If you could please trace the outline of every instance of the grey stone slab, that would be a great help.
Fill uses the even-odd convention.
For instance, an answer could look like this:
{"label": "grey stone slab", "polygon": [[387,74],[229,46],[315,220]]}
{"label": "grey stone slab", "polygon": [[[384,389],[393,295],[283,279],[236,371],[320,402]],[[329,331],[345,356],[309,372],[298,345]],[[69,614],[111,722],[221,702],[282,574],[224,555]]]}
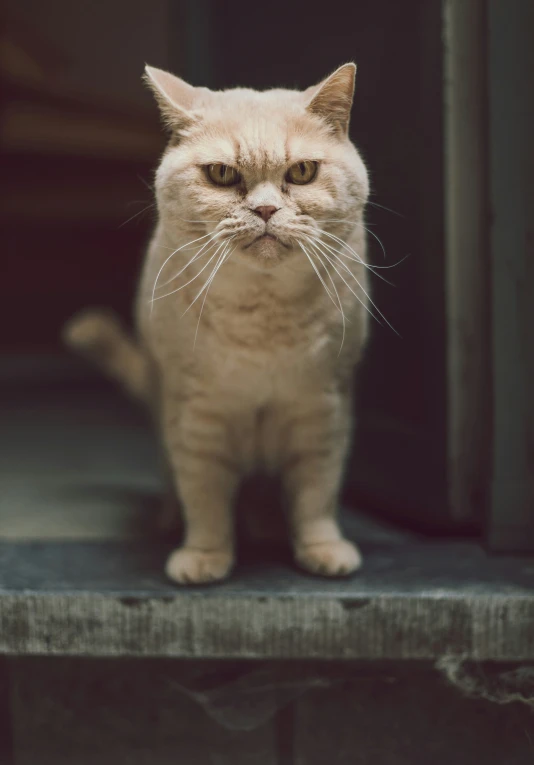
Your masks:
{"label": "grey stone slab", "polygon": [[366,566],[358,576],[346,581],[328,581],[302,575],[270,549],[259,551],[250,562],[243,562],[229,581],[216,587],[178,588],[165,579],[161,566],[170,547],[140,542],[129,544],[3,543],[0,547],[0,652],[10,654],[125,655],[148,656],[282,658],[288,657],[373,658],[435,658],[446,652],[481,659],[524,659],[534,657],[534,566],[526,560],[492,558],[472,544],[363,544]]}
{"label": "grey stone slab", "polygon": [[229,709],[227,718],[224,705],[217,705],[217,691],[229,683],[228,668],[206,664],[175,662],[88,661],[19,659],[13,661],[12,671],[14,688],[13,711],[14,728],[13,734],[16,765],[187,765],[276,765],[277,736],[272,716],[260,717],[258,725],[247,725],[246,707],[242,716],[232,713],[231,699],[226,699]]}
{"label": "grey stone slab", "polygon": [[0,485],[0,538],[9,539],[104,539],[144,537],[154,524],[155,512],[161,490],[161,480],[158,449],[143,415],[108,388],[61,388],[44,386],[33,391],[26,388],[0,391]]}

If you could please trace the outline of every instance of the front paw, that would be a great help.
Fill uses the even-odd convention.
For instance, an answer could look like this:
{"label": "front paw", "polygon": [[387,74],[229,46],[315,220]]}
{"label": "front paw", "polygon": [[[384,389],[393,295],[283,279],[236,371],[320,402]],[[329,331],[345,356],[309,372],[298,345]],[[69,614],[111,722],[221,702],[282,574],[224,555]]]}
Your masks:
{"label": "front paw", "polygon": [[361,567],[362,563],[362,558],[357,546],[345,539],[305,545],[297,545],[295,549],[295,559],[302,568],[314,574],[332,577],[341,577],[349,575]]}
{"label": "front paw", "polygon": [[173,552],[167,562],[165,571],[168,577],[181,584],[200,584],[209,583],[221,580],[227,577],[231,571],[234,561],[233,552],[224,550],[214,551],[205,551],[184,547]]}

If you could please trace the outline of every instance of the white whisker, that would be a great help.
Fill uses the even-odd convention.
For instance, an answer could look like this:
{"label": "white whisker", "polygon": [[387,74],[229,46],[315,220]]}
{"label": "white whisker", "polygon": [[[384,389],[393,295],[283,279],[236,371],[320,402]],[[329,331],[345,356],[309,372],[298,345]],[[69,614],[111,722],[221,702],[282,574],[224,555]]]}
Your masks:
{"label": "white whisker", "polygon": [[301,241],[297,242],[301,248],[308,259],[311,265],[324,288],[327,294],[330,298],[335,306],[339,311],[339,307],[335,301],[333,295],[327,286],[320,274],[311,257],[305,248]]}
{"label": "white whisker", "polygon": [[119,229],[126,225],[134,219],[141,215],[151,208],[155,207],[155,203],[150,203],[150,204],[146,206],[141,210],[137,212],[125,221],[119,225]]}
{"label": "white whisker", "polygon": [[[400,337],[399,333],[395,329],[373,301],[370,296],[353,273],[348,268],[344,263],[340,263],[344,268],[352,277],[373,308],[392,330],[396,334]],[[374,318],[378,321],[369,309],[363,302],[359,296],[355,293],[337,269],[333,261],[323,251],[323,254],[331,264],[338,275],[341,278],[352,293],[364,306]]]}
{"label": "white whisker", "polygon": [[220,258],[220,262],[217,262],[213,273],[209,278],[208,282],[208,286],[204,295],[196,327],[193,346],[194,350],[196,346],[197,337],[200,324],[201,318],[208,293],[210,287],[215,277],[217,272],[222,265],[224,261],[228,259],[235,248],[226,256],[230,247],[232,239],[227,244]]}
{"label": "white whisker", "polygon": [[[384,270],[396,267],[406,260],[409,256],[405,256],[395,263],[390,265],[373,265],[371,266],[363,261],[350,245],[339,237],[323,230],[324,229],[317,229],[323,234],[335,240],[354,255],[358,262],[373,270]],[[347,257],[349,256],[345,255],[343,256]]]}
{"label": "white whisker", "polygon": [[153,193],[154,193],[154,189],[141,175],[137,174],[137,178],[144,184],[147,189]]}
{"label": "white whisker", "polygon": [[[343,306],[340,296],[334,281],[327,267],[324,263],[320,254],[315,247],[313,243],[309,240],[311,245],[316,249],[317,256],[318,260],[324,269],[327,274],[329,278],[336,295],[340,310],[342,318],[342,338],[339,350],[337,355],[339,356],[343,347],[345,338],[346,330],[346,318],[344,313]],[[312,254],[310,252],[310,257]]]}
{"label": "white whisker", "polygon": [[187,282],[176,289],[170,292],[160,296],[153,298],[152,302],[160,300],[178,292],[190,284],[200,276],[200,275],[209,265],[216,257],[223,246],[224,246],[225,242],[221,242],[213,254],[207,262],[198,273]]}
{"label": "white whisker", "polygon": [[372,231],[369,228],[362,224],[364,229],[378,242],[381,248],[383,253],[384,259],[386,259],[386,253],[385,248],[382,242],[378,236]]}
{"label": "white whisker", "polygon": [[[181,275],[186,269],[200,258],[207,254],[212,247],[216,244],[216,237],[215,235],[200,247],[200,249],[194,248],[196,251],[195,255],[190,259],[186,265],[181,268],[179,272],[160,285],[157,289],[162,289],[173,281]],[[184,252],[189,251],[188,247]]]}
{"label": "white whisker", "polygon": [[[187,309],[183,313],[181,319],[187,313],[196,302],[202,294],[207,286],[208,290],[212,279],[213,279],[219,268],[222,264],[224,257],[225,249],[222,254],[218,259],[210,275]],[[222,246],[226,246],[229,242],[225,241]],[[217,251],[215,254],[217,254],[218,250]]]}
{"label": "white whisker", "polygon": [[372,268],[374,269],[385,270],[397,267],[399,265],[411,256],[408,254],[396,262],[390,265],[373,265]]}
{"label": "white whisker", "polygon": [[[330,249],[335,251],[347,259],[365,266],[369,270],[376,276],[392,286],[396,286],[376,272],[378,270],[388,270],[396,267],[405,261],[409,256],[408,254],[394,263],[389,265],[371,265],[362,260],[359,256],[354,257],[335,248],[323,241],[322,243]],[[348,244],[344,243],[342,245],[356,254]],[[329,233],[321,230],[322,233],[328,236]],[[338,237],[338,241],[341,241]]]}
{"label": "white whisker", "polygon": [[405,216],[397,211],[383,205],[367,200],[367,204],[384,210],[392,213],[393,214],[399,216],[397,217],[405,218]]}
{"label": "white whisker", "polygon": [[175,250],[169,255],[160,268],[156,277],[153,288],[152,292],[151,307],[151,313],[153,309],[154,297],[158,281],[161,274],[163,270],[167,264],[175,254],[186,247],[188,247],[196,242],[204,239],[211,235],[207,234],[194,240],[188,242]]}
{"label": "white whisker", "polygon": [[[315,222],[320,223],[334,222],[341,223],[347,222],[361,227],[375,239],[379,244],[383,253],[385,259],[386,257],[386,253],[385,248],[381,240],[369,227],[370,224],[365,225],[364,223],[347,219],[324,219],[322,220],[318,220]],[[380,266],[374,266],[374,268],[380,268]]]}
{"label": "white whisker", "polygon": [[[380,274],[375,272],[375,266],[372,266],[359,258],[357,259],[346,253],[321,240],[320,238],[314,237],[315,241],[319,242],[328,249],[331,254],[339,260],[339,256],[347,258],[349,261],[357,263],[363,266],[377,277],[386,283],[392,286],[396,286]],[[386,266],[382,268],[389,268]]]}
{"label": "white whisker", "polygon": [[[337,243],[343,248],[348,250],[351,254],[351,255],[337,251],[344,256],[368,268],[374,268],[374,266],[371,266],[364,261],[360,256],[349,244],[339,237],[331,233],[319,228],[315,233],[319,232],[319,233],[332,239]],[[326,245],[326,242],[321,242]]]}
{"label": "white whisker", "polygon": [[356,251],[346,242],[338,236],[319,228],[319,230],[321,233],[335,241],[350,252],[358,262],[364,265],[367,265]]}
{"label": "white whisker", "polygon": [[[339,237],[329,232],[319,229],[321,233],[337,242],[343,249],[347,249],[354,257],[355,260],[373,272],[377,268],[382,268],[377,266],[371,266],[363,260],[357,252],[345,241]],[[344,253],[339,253],[346,257],[350,257]],[[378,274],[375,275],[379,276]],[[385,250],[384,253],[385,256]]]}
{"label": "white whisker", "polygon": [[[331,265],[334,270],[337,274],[342,280],[345,284],[349,290],[370,315],[374,319],[382,326],[381,323],[361,298],[354,291],[338,270],[335,264],[323,250],[322,255],[326,258]],[[342,263],[341,264],[349,274],[355,278],[348,268]],[[320,250],[319,249],[318,245],[311,242],[310,243],[314,246],[316,250]]]}

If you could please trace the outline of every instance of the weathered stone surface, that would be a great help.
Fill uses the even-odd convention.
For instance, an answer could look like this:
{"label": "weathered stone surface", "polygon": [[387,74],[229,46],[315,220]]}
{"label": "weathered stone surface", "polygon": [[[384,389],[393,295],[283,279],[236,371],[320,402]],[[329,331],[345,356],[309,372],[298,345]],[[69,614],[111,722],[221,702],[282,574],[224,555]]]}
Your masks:
{"label": "weathered stone surface", "polygon": [[286,658],[430,659],[446,654],[463,655],[480,660],[520,660],[534,658],[534,565],[523,559],[492,558],[471,544],[425,542],[363,544],[367,565],[361,574],[348,581],[326,581],[301,575],[286,561],[277,562],[275,557],[243,564],[228,583],[209,588],[178,589],[164,579],[161,566],[169,547],[147,543],[81,543],[0,544],[0,652],[8,654],[54,654],[58,655]]}

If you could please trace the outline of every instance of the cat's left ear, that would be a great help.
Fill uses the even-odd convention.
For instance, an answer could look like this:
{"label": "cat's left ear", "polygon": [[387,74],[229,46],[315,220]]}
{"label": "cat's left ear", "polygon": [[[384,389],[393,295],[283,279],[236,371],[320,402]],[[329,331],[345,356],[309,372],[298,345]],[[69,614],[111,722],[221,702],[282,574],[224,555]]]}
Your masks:
{"label": "cat's left ear", "polygon": [[169,127],[181,130],[186,129],[196,122],[197,118],[193,112],[193,105],[197,89],[178,77],[160,69],[146,65],[144,79],[154,94],[164,120]]}
{"label": "cat's left ear", "polygon": [[348,63],[338,68],[334,73],[317,85],[313,86],[305,91],[305,95],[310,99],[306,107],[308,111],[321,117],[325,120],[337,131],[347,135],[350,119],[350,113],[352,105],[355,85],[356,67],[355,63]]}

